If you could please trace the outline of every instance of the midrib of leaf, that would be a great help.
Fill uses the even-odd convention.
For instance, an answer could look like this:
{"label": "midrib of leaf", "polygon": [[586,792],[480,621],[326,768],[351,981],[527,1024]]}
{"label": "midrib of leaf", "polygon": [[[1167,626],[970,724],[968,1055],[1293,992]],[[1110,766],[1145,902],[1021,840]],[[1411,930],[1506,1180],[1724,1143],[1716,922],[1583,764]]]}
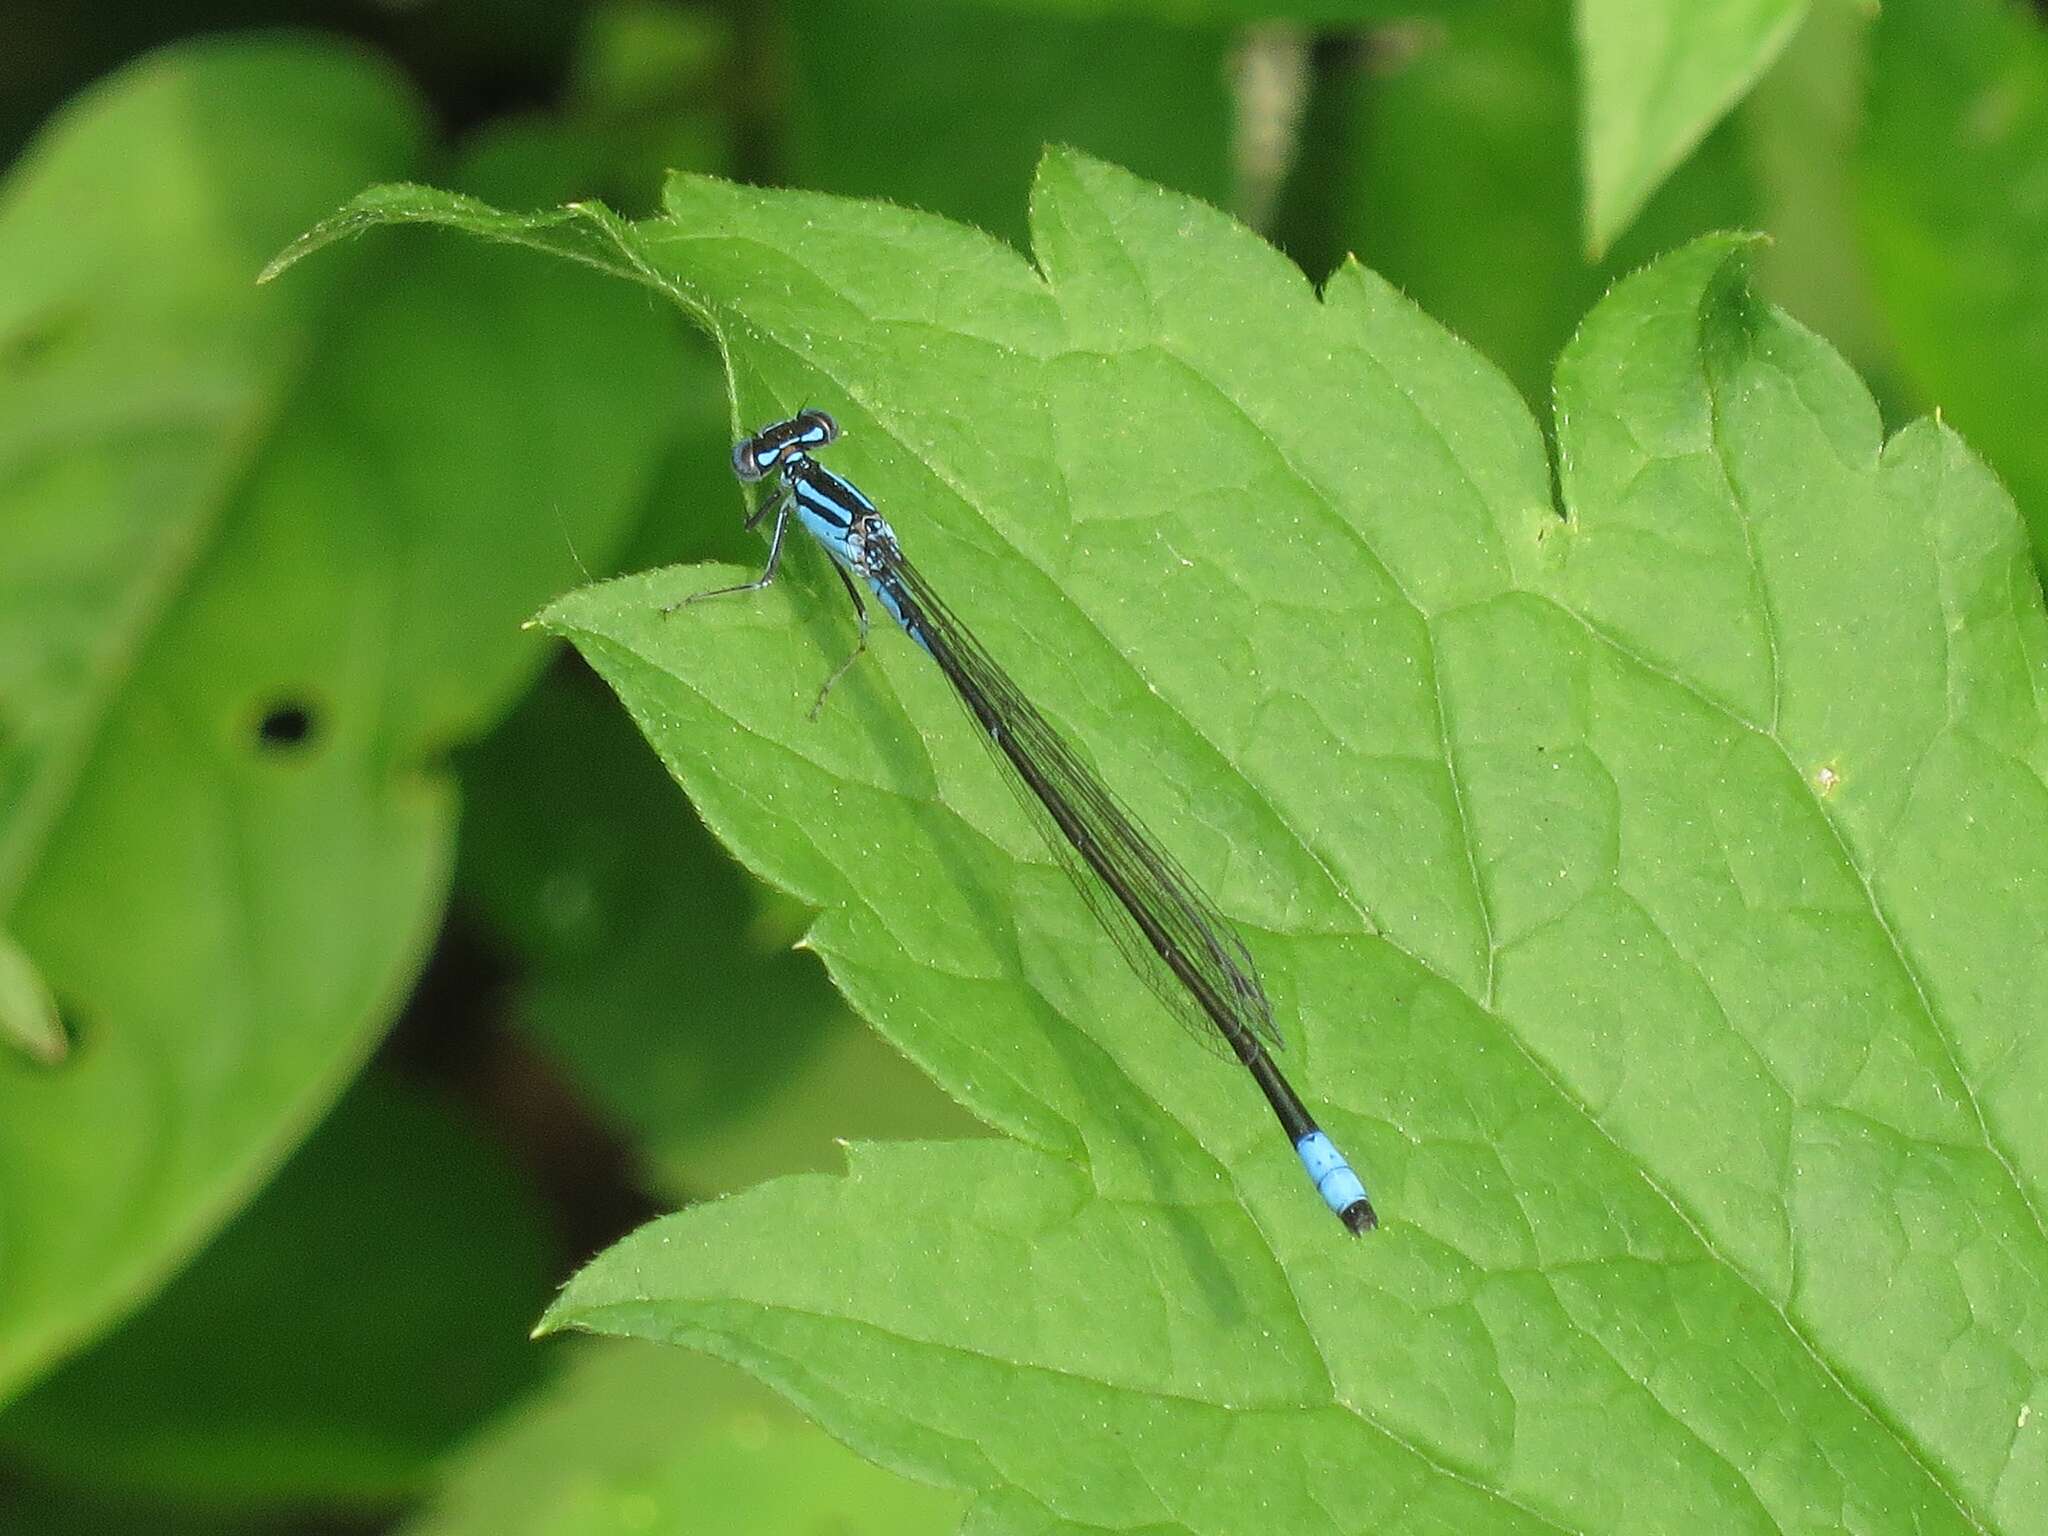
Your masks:
{"label": "midrib of leaf", "polygon": [[[212,545],[221,517],[254,466],[278,408],[252,407],[230,431],[234,446],[222,459],[217,485],[198,499],[199,511],[183,519],[165,554],[110,626],[116,638],[96,651],[83,688],[84,707],[72,712],[57,739],[45,748],[36,776],[0,841],[0,912],[11,909],[32,874],[50,834],[68,804],[112,706],[146,644]],[[131,424],[107,422],[109,431]]]}
{"label": "midrib of leaf", "polygon": [[[1778,635],[1778,615],[1755,536],[1750,504],[1729,469],[1723,447],[1721,392],[1709,369],[1701,369],[1701,381],[1710,403],[1710,439],[1714,447],[1715,467],[1723,494],[1735,511],[1743,533],[1744,553],[1763,623],[1762,627],[1768,648],[1771,695],[1769,728],[1760,732],[1775,744],[1797,778],[1801,776],[1779,734],[1783,703],[1783,667]],[[1696,322],[1702,326],[1708,323],[1703,306]],[[1757,730],[1751,722],[1739,721],[1749,729]],[[1734,719],[1733,710],[1724,717]]]}
{"label": "midrib of leaf", "polygon": [[[1479,918],[1485,950],[1482,991],[1473,1001],[1492,1017],[1499,955],[1493,910],[1480,871],[1463,782],[1450,730],[1449,713],[1442,689],[1441,645],[1435,623],[1446,614],[1430,615],[1393,570],[1338,511],[1332,496],[1313,486],[1330,525],[1348,529],[1355,542],[1375,562],[1421,621],[1420,632],[1429,643],[1430,689],[1440,750],[1443,758],[1473,903]],[[1476,502],[1490,511],[1497,511],[1461,456],[1406,384],[1375,353],[1352,347],[1410,407],[1410,424],[1424,429],[1441,450],[1445,462],[1454,466]],[[1439,973],[1366,920],[1368,929],[1433,975]],[[1336,276],[1356,281],[1354,256]],[[1513,586],[1512,572],[1504,568],[1496,574],[1504,586]],[[1297,472],[1297,479],[1310,483]]]}

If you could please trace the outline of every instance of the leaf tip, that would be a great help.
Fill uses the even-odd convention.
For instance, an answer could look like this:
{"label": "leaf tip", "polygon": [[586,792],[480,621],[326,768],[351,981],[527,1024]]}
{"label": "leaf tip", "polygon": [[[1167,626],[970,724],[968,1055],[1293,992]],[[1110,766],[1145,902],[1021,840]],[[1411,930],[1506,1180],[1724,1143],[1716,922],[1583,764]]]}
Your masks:
{"label": "leaf tip", "polygon": [[544,1339],[567,1330],[575,1326],[565,1315],[566,1291],[549,1304],[529,1332],[529,1338],[536,1341]]}
{"label": "leaf tip", "polygon": [[560,595],[551,600],[521,624],[522,631],[537,630],[551,635],[564,636],[570,633],[572,628],[567,616],[567,608],[576,594],[572,591]]}
{"label": "leaf tip", "polygon": [[269,283],[310,254],[339,238],[347,231],[352,223],[359,224],[360,220],[353,218],[356,205],[353,201],[341,210],[320,221],[294,238],[264,265],[255,280],[258,285]]}

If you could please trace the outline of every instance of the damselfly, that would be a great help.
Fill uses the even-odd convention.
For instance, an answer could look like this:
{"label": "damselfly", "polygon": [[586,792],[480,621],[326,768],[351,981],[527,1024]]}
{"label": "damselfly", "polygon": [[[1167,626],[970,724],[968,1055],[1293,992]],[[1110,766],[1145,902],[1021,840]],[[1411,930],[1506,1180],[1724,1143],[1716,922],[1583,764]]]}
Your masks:
{"label": "damselfly", "polygon": [[890,526],[867,496],[811,456],[838,436],[836,421],[821,410],[805,410],[741,440],[733,451],[733,469],[744,483],[773,479],[774,490],[747,518],[749,529],[773,518],[766,567],[753,582],[693,595],[687,601],[759,590],[775,580],[791,516],[825,548],[857,611],[860,643],[822,688],[811,713],[867,646],[868,618],[862,584],[941,669],[1046,830],[1048,843],[1131,964],[1198,1039],[1240,1061],[1260,1087],[1324,1201],[1354,1234],[1376,1226],[1376,1216],[1357,1174],[1308,1112],[1267,1051],[1280,1043],[1268,998],[1248,949],[1227,920],[1011,681],[903,556]]}

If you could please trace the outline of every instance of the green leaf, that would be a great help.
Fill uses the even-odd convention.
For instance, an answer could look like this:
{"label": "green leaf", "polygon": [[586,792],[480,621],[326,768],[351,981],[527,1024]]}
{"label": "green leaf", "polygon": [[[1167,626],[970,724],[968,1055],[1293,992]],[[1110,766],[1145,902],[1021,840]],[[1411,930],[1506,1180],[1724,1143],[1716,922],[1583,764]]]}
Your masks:
{"label": "green leaf", "polygon": [[544,652],[518,620],[575,575],[563,538],[600,552],[619,539],[660,442],[670,357],[634,295],[446,242],[327,266],[303,281],[263,291],[252,282],[264,256],[352,185],[428,165],[417,103],[361,54],[299,42],[220,41],[157,54],[108,79],[51,124],[0,194],[0,779],[0,921],[40,970],[76,1037],[70,1060],[53,1072],[0,1052],[0,1399],[141,1299],[225,1220],[332,1101],[396,1010],[437,924],[452,852],[454,805],[442,756],[506,708]]}
{"label": "green leaf", "polygon": [[959,1529],[960,1497],[898,1479],[850,1454],[730,1368],[703,1359],[612,1344],[587,1344],[576,1351],[558,1380],[453,1461],[447,1486],[428,1512],[402,1527],[402,1536],[607,1536],[620,1531],[704,1531],[726,1536],[780,1536],[799,1531],[831,1532],[835,1536],[936,1536]]}
{"label": "green leaf", "polygon": [[226,1510],[378,1505],[420,1490],[437,1457],[532,1381],[539,1367],[521,1323],[546,1294],[555,1257],[542,1214],[505,1152],[444,1105],[374,1072],[360,1081],[246,1210],[142,1312],[54,1373],[0,1415],[0,1442],[11,1465],[104,1497],[122,1493]]}
{"label": "green leaf", "polygon": [[1786,45],[1807,10],[1808,0],[1575,0],[1582,97],[1580,143],[1585,179],[1585,224],[1588,246],[1596,258],[1607,250],[1659,186],[1754,83]]}
{"label": "green leaf", "polygon": [[1885,443],[1870,398],[1834,353],[1748,293],[1741,240],[1703,240],[1617,286],[1588,320],[1558,370],[1558,517],[1541,435],[1509,384],[1364,268],[1340,269],[1320,297],[1266,245],[1214,211],[1064,153],[1045,162],[1033,204],[1035,268],[986,239],[899,210],[679,178],[665,219],[631,228],[592,210],[515,222],[415,189],[360,205],[606,258],[673,293],[719,337],[745,423],[814,403],[841,416],[832,461],[878,498],[925,572],[1249,935],[1290,1032],[1289,1072],[1373,1185],[1388,1227],[1355,1243],[1320,1209],[1246,1083],[1182,1037],[1091,922],[917,649],[886,634],[811,724],[811,692],[851,641],[843,600],[813,550],[757,597],[661,611],[729,570],[660,571],[572,594],[545,615],[606,675],[715,831],[750,865],[820,910],[809,940],[855,1005],[1007,1139],[852,1148],[846,1176],[800,1175],[652,1224],[579,1274],[545,1322],[681,1342],[745,1365],[876,1459],[978,1493],[978,1529],[2018,1530],[2048,1502],[2048,1042],[2033,1026],[2048,1007],[2048,630],[2012,506],[1952,433],[1924,421]]}
{"label": "green leaf", "polygon": [[1871,273],[1907,374],[2003,474],[2031,527],[2037,564],[2048,572],[2048,442],[2042,431],[2041,385],[2048,372],[2048,33],[2037,16],[2003,0],[1887,0],[1877,23],[1862,167],[1863,228]]}

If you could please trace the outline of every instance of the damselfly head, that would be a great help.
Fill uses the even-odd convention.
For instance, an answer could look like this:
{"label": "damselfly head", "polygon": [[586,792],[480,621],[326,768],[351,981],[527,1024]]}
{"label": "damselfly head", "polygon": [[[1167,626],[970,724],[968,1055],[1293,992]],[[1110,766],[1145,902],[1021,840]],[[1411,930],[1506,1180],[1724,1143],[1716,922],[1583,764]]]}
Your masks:
{"label": "damselfly head", "polygon": [[836,439],[839,430],[836,421],[824,411],[806,408],[793,417],[770,424],[735,445],[732,460],[735,475],[744,482],[757,481],[776,471],[792,456],[829,444]]}

